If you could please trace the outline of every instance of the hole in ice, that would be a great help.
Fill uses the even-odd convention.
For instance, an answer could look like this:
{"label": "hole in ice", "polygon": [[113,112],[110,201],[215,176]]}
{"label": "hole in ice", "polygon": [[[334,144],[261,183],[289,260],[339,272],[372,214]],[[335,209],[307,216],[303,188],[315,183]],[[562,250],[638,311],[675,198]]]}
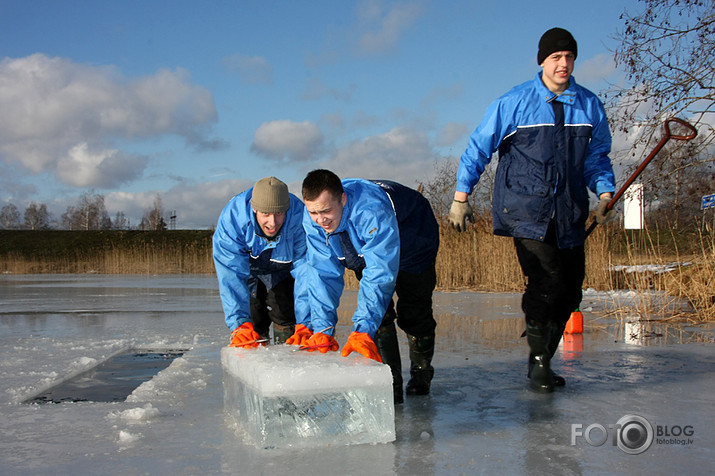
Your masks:
{"label": "hole in ice", "polygon": [[22,403],[53,403],[89,401],[96,402],[113,402],[124,401],[128,395],[142,383],[149,380],[161,370],[169,366],[174,359],[183,355],[186,350],[147,350],[133,349],[117,355],[88,370],[83,372],[48,389],[36,396],[26,400]]}

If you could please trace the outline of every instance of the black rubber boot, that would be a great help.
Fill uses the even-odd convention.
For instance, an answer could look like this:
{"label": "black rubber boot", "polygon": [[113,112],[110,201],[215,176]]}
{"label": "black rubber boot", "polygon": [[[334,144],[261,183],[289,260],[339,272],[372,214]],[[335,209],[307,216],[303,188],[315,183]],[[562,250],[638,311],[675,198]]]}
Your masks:
{"label": "black rubber boot", "polygon": [[530,370],[530,386],[534,391],[545,393],[553,392],[554,388],[553,376],[550,367],[550,355],[548,345],[547,329],[536,325],[527,323],[526,336],[529,345],[533,360],[533,364]]}
{"label": "black rubber boot", "polygon": [[411,377],[407,384],[406,389],[407,395],[429,395],[431,382],[434,374],[434,368],[430,365],[434,354],[435,335],[420,337],[408,335],[409,351],[411,363],[410,370]]}
{"label": "black rubber boot", "polygon": [[[566,385],[564,377],[556,374],[551,369],[552,378],[554,386],[559,387]],[[529,358],[527,378],[530,378],[534,364],[534,354],[530,353]]]}
{"label": "black rubber boot", "polygon": [[[548,347],[550,359],[554,356],[563,334],[566,325],[559,325],[551,322],[547,327],[548,339]],[[561,376],[553,372],[552,368],[551,373],[554,386],[561,387],[566,385],[565,379]],[[530,352],[529,357],[527,378],[530,378],[534,364],[534,354]]]}
{"label": "black rubber boot", "polygon": [[[548,348],[550,360],[554,356],[563,334],[566,325],[559,325],[551,322],[547,327],[548,341],[547,349]],[[561,387],[566,385],[565,379],[561,376],[553,372],[552,368],[551,373],[554,386]],[[527,377],[530,378],[534,364],[534,355],[532,351],[529,356]]]}
{"label": "black rubber boot", "polygon": [[294,326],[284,326],[278,325],[274,323],[273,326],[274,344],[277,345],[284,344],[288,338],[292,336],[294,332]]}
{"label": "black rubber boot", "polygon": [[[552,359],[558,349],[559,344],[562,338],[566,324],[561,325],[554,322],[550,322],[547,328],[549,333],[548,340],[548,347],[550,359]],[[552,378],[555,386],[565,386],[565,380],[563,377],[556,374],[552,371]]]}
{"label": "black rubber boot", "polygon": [[392,323],[381,326],[377,331],[375,335],[375,343],[379,354],[383,362],[389,366],[393,377],[393,388],[394,404],[402,404],[404,400],[402,386],[403,384],[401,359],[398,344],[396,327],[393,321]]}

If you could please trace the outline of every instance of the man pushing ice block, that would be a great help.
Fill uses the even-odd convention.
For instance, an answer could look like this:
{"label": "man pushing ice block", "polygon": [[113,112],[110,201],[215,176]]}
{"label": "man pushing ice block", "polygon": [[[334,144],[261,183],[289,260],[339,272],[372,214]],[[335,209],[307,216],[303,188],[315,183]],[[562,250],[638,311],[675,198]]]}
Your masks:
{"label": "man pushing ice block", "polygon": [[391,372],[388,366],[354,353],[344,358],[337,353],[306,352],[295,346],[279,345],[275,346],[252,348],[224,347],[221,351],[224,384],[224,404],[226,412],[231,415],[250,442],[261,448],[292,448],[390,442],[395,440],[394,410]]}
{"label": "man pushing ice block", "polygon": [[[231,332],[231,345],[222,351],[225,402],[226,408],[259,446],[268,447],[325,444],[344,444],[394,441],[394,408],[389,397],[391,385],[389,367],[356,355],[349,359],[324,353],[338,350],[337,342],[333,337],[334,325],[314,329],[310,323],[311,305],[308,298],[308,286],[316,285],[306,259],[306,238],[301,222],[304,205],[288,192],[288,187],[274,176],[259,181],[254,187],[232,199],[221,214],[213,239],[214,257],[226,322]],[[275,342],[301,346],[310,340],[305,348],[280,346],[267,348],[270,321],[273,321]],[[349,339],[342,353],[345,357],[353,350],[380,362],[377,350],[367,355]],[[296,319],[305,324],[294,328]],[[302,350],[315,351],[313,357]]]}

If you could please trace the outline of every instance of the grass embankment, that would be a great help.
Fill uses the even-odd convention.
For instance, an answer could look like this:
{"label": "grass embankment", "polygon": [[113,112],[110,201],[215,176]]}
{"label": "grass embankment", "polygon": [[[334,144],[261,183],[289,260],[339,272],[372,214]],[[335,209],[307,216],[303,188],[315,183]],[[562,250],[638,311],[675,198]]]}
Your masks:
{"label": "grass embankment", "polygon": [[[166,274],[213,274],[214,270],[211,254],[212,231],[206,230],[136,231],[16,231],[0,230],[0,272],[18,274],[41,273]],[[698,319],[715,319],[715,245],[712,232],[704,234],[693,231],[624,231],[615,226],[597,228],[586,242],[587,273],[584,286],[599,290],[622,289],[664,291],[675,298],[682,298],[690,302]],[[462,289],[499,292],[522,292],[525,282],[516,258],[512,239],[493,236],[489,228],[475,226],[466,233],[458,233],[447,227],[443,227],[437,265],[438,290]],[[616,265],[626,266],[649,265],[662,266],[674,263],[674,270],[664,274],[655,268],[648,271],[635,273],[625,269],[615,269]],[[346,275],[346,285],[355,290],[357,283],[349,271]],[[651,313],[653,309],[646,309],[643,313]]]}
{"label": "grass embankment", "polygon": [[0,271],[18,274],[43,273],[85,273],[94,272],[104,274],[159,274],[214,273],[211,255],[211,242],[212,232],[203,230],[141,231],[21,231],[0,230]]}

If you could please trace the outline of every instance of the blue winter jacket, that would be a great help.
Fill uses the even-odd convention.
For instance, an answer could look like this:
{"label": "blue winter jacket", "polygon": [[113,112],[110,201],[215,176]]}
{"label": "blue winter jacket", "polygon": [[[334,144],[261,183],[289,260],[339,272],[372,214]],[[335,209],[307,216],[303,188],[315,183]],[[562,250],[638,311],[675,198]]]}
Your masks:
{"label": "blue winter jacket", "polygon": [[307,263],[305,259],[306,249],[305,235],[302,224],[304,205],[296,196],[290,194],[290,207],[286,214],[285,221],[278,235],[270,239],[264,236],[257,222],[251,206],[252,188],[232,198],[225,207],[219,217],[213,240],[213,256],[219,284],[219,288],[227,326],[231,332],[244,323],[250,321],[250,298],[256,279],[261,279],[268,289],[284,279],[292,275],[295,280],[294,292],[296,320],[304,320],[309,318],[309,308],[307,292]]}
{"label": "blue winter jacket", "polygon": [[457,176],[457,191],[470,193],[495,151],[499,150],[499,161],[496,172],[492,203],[494,234],[543,241],[550,221],[554,218],[558,247],[567,248],[583,245],[585,238],[585,224],[589,211],[589,200],[587,187],[597,195],[615,190],[615,181],[610,159],[611,137],[603,105],[593,93],[582,87],[571,76],[568,89],[558,96],[545,87],[539,72],[535,79],[517,86],[490,105],[481,123],[470,137],[469,144],[461,159]]}
{"label": "blue winter jacket", "polygon": [[398,270],[419,274],[434,263],[439,245],[439,232],[437,223],[429,203],[419,192],[391,181],[371,181],[359,179],[344,179],[342,183],[347,199],[339,226],[334,232],[327,234],[324,229],[315,223],[306,209],[303,220],[307,242],[307,260],[311,266],[310,307],[310,320],[302,323],[316,332],[336,324],[338,306],[343,289],[345,268],[361,270],[362,274],[359,287],[357,308],[353,316],[353,331],[366,333],[373,337],[393,296]]}

